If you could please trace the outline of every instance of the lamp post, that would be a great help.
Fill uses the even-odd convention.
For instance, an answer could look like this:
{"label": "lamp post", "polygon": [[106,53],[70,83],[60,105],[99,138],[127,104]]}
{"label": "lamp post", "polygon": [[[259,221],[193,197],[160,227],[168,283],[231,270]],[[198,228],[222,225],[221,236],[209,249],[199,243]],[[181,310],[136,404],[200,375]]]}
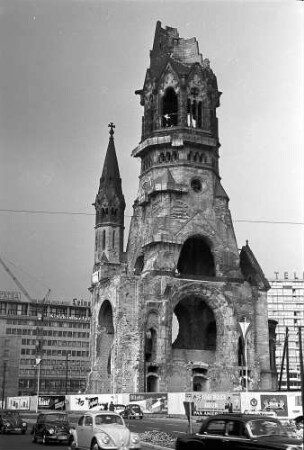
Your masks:
{"label": "lamp post", "polygon": [[3,373],[2,390],[2,411],[4,408],[5,396],[5,392],[6,376],[7,362],[8,361],[4,360],[3,365]]}
{"label": "lamp post", "polygon": [[37,383],[37,400],[36,409],[36,413],[38,413],[39,399],[40,381],[41,362],[43,360],[40,358],[36,358],[36,366],[38,370]]}
{"label": "lamp post", "polygon": [[66,361],[65,376],[66,374],[65,379],[65,393],[67,396],[68,392],[68,364],[69,360],[68,362],[69,353],[67,351],[66,354]]}
{"label": "lamp post", "polygon": [[245,345],[245,366],[246,386],[246,392],[248,392],[248,350],[247,345],[248,329],[250,325],[250,322],[247,322],[246,317],[244,317],[244,321],[239,323],[244,341]]}

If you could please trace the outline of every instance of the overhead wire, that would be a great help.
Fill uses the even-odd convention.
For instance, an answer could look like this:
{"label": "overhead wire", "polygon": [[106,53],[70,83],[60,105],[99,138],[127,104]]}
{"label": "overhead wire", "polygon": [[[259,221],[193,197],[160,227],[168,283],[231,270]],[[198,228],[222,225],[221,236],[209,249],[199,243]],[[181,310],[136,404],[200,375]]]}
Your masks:
{"label": "overhead wire", "polygon": [[[37,214],[60,215],[78,215],[91,216],[95,216],[95,213],[80,212],[74,211],[62,211],[40,210],[26,210],[4,209],[0,209],[0,212],[27,214]],[[234,219],[233,222],[242,223],[254,223],[269,224],[290,225],[304,225],[304,222],[286,221],[267,220],[247,219]],[[162,218],[170,218],[170,215],[164,215],[160,216],[154,216],[153,219]],[[132,215],[123,215],[127,218],[132,218]],[[146,215],[146,219],[152,219],[152,217],[147,217]]]}

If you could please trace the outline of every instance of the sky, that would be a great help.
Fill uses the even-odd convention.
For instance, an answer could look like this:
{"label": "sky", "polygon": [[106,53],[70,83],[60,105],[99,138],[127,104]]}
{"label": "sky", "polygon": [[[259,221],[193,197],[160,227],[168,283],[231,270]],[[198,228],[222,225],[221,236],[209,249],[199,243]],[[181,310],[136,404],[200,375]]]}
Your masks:
{"label": "sky", "polygon": [[[139,161],[130,155],[140,141],[142,108],[134,91],[142,88],[158,19],[165,26],[177,28],[181,38],[196,37],[203,57],[208,58],[218,81],[219,90],[223,92],[218,110],[220,143],[220,173],[223,185],[230,199],[230,207],[239,249],[247,240],[266,276],[272,280],[275,271],[304,276],[304,165],[303,158],[304,124],[304,2],[296,1],[158,1],[38,0],[0,0],[0,256],[33,298],[42,298],[50,288],[52,300],[88,299],[94,253],[94,201],[98,188],[109,137],[108,125],[112,120],[116,125],[114,137],[126,203],[126,243],[128,226],[138,185]],[[0,291],[19,289],[8,274],[0,265]]]}

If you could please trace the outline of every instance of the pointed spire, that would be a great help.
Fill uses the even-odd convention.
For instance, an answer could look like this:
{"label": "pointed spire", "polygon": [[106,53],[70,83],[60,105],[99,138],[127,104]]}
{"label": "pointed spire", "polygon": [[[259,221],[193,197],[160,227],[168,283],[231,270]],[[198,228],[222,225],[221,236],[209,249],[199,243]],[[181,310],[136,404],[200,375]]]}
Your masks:
{"label": "pointed spire", "polygon": [[94,205],[96,210],[96,225],[100,225],[104,223],[113,223],[123,226],[124,218],[125,200],[122,192],[121,181],[117,157],[113,138],[115,125],[112,122],[108,125],[110,129],[109,134],[110,134],[108,146],[104,162],[102,174],[100,181],[99,188]]}
{"label": "pointed spire", "polygon": [[114,135],[114,130],[115,126],[112,121],[108,126],[110,129],[109,133],[110,135],[108,146],[105,158],[102,175],[101,181],[110,180],[120,180],[120,175],[117,157],[115,147],[113,135]]}

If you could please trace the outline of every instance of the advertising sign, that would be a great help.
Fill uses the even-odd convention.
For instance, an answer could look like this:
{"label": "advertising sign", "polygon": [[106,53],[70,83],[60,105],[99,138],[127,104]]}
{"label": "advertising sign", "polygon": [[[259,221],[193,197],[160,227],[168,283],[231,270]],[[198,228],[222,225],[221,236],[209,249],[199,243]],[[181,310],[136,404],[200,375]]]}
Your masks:
{"label": "advertising sign", "polygon": [[49,395],[47,396],[39,396],[38,403],[38,409],[41,410],[45,409],[52,410],[65,410],[65,396],[63,395],[55,396]]}
{"label": "advertising sign", "polygon": [[213,393],[195,392],[190,393],[185,393],[185,402],[193,402],[193,406],[192,415],[195,416],[209,415],[216,414],[224,412],[241,412],[240,397],[239,393]]}
{"label": "advertising sign", "polygon": [[279,416],[288,417],[287,395],[269,394],[261,395],[261,410],[266,412],[273,411]]}
{"label": "advertising sign", "polygon": [[26,396],[22,397],[11,397],[7,398],[7,408],[9,409],[28,410],[30,409],[30,397]]}
{"label": "advertising sign", "polygon": [[167,393],[143,393],[141,394],[130,394],[130,403],[135,403],[139,404],[144,413],[161,413],[168,414],[168,397]]}

